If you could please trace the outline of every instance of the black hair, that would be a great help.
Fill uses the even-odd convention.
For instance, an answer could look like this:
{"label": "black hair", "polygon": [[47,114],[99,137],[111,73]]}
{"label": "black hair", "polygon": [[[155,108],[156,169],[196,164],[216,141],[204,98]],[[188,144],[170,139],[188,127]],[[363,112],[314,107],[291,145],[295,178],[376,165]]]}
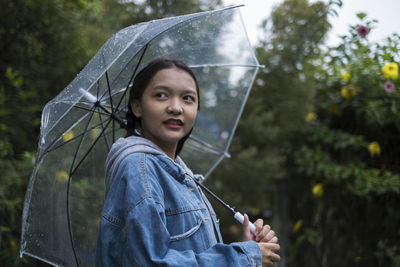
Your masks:
{"label": "black hair", "polygon": [[[126,137],[134,135],[136,136],[140,135],[135,131],[140,125],[140,118],[136,117],[132,111],[131,104],[134,100],[140,100],[146,87],[147,87],[151,80],[156,74],[158,72],[164,69],[167,69],[175,67],[184,71],[188,73],[193,79],[195,83],[198,97],[198,110],[200,106],[200,99],[199,88],[197,80],[192,70],[185,63],[180,60],[161,57],[154,60],[147,64],[135,77],[132,85],[130,89],[129,101],[128,103],[126,116],[127,122],[126,128],[127,132]],[[175,156],[179,154],[182,149],[185,142],[192,132],[192,128],[188,134],[178,141],[178,144],[176,149]]]}

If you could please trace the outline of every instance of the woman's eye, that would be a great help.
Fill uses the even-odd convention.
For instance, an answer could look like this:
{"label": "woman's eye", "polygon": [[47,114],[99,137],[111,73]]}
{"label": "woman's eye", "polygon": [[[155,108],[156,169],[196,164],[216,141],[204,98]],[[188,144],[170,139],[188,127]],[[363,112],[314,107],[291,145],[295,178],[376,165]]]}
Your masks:
{"label": "woman's eye", "polygon": [[157,93],[155,96],[158,98],[165,98],[168,96],[164,93]]}
{"label": "woman's eye", "polygon": [[184,96],[183,99],[186,101],[195,102],[195,98],[193,96],[187,95],[188,96]]}

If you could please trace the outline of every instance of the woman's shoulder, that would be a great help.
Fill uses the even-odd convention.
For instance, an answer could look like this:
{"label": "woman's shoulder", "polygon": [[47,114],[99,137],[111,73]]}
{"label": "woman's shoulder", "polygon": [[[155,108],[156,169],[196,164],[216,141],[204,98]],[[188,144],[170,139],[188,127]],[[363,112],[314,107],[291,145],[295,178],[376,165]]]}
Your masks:
{"label": "woman's shoulder", "polygon": [[127,185],[130,185],[131,187],[142,188],[145,186],[146,191],[160,190],[158,173],[160,173],[158,169],[162,167],[159,160],[157,155],[141,152],[134,152],[136,153],[129,154],[120,164],[117,176],[122,176],[126,181]]}
{"label": "woman's shoulder", "polygon": [[[131,210],[141,203],[156,203],[164,205],[163,197],[164,195],[162,187],[148,170],[150,164],[152,164],[148,157],[152,158],[152,156],[146,153],[136,152],[128,155],[122,160],[115,175],[108,193],[106,202],[104,212],[113,217],[122,219],[122,214],[124,214],[129,210]],[[153,199],[153,201],[143,202],[146,199]]]}
{"label": "woman's shoulder", "polygon": [[135,152],[128,155],[121,161],[120,168],[133,168],[138,171],[143,170],[148,170],[150,166],[150,168],[155,168],[160,167],[160,162],[159,155],[156,155],[144,152]]}

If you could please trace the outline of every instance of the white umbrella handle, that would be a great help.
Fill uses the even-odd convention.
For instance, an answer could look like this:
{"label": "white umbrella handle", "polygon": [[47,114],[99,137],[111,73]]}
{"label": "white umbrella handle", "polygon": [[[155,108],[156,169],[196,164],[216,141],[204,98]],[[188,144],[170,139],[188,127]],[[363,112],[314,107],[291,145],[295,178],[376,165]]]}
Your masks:
{"label": "white umbrella handle", "polygon": [[[234,218],[242,224],[243,224],[244,220],[244,216],[239,212],[237,212],[234,214]],[[251,222],[249,220],[249,224],[250,230],[254,235],[256,230],[256,229],[255,225]]]}

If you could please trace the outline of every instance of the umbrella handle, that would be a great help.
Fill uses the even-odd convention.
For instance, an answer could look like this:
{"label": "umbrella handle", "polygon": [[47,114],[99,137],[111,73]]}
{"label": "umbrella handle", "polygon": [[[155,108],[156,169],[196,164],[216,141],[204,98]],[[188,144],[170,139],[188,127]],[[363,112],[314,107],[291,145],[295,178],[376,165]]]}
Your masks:
{"label": "umbrella handle", "polygon": [[[244,216],[239,212],[237,212],[234,214],[234,218],[242,224],[243,224],[244,220]],[[255,225],[251,222],[249,222],[250,231],[254,234],[255,234],[256,229]]]}

